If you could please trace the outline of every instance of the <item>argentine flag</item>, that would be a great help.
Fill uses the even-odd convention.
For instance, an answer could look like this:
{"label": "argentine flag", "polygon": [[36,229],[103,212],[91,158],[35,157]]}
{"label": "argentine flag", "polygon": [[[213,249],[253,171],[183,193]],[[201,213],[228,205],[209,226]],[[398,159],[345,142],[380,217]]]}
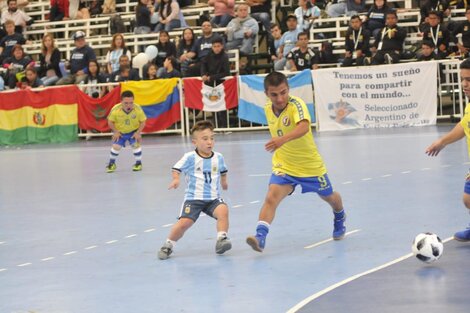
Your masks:
{"label": "argentine flag", "polygon": [[[264,78],[256,75],[243,75],[239,77],[240,82],[239,85],[240,93],[238,115],[240,119],[243,119],[255,123],[267,125],[267,121],[264,111],[264,107],[268,101],[268,99],[264,92]],[[313,88],[311,72],[310,70],[305,70],[288,78],[288,81],[290,89],[290,95],[296,96],[304,100],[309,110],[311,116],[312,122],[315,122]]]}

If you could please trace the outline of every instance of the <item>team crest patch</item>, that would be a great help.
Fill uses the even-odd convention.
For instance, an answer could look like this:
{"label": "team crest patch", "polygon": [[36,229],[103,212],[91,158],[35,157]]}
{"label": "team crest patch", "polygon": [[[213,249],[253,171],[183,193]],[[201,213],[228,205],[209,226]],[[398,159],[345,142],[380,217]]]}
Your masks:
{"label": "team crest patch", "polygon": [[289,117],[285,116],[284,118],[283,116],[282,122],[284,126],[290,126],[291,123]]}
{"label": "team crest patch", "polygon": [[217,166],[215,166],[212,168],[212,172],[217,172]]}
{"label": "team crest patch", "polygon": [[136,117],[136,114],[132,114],[131,117],[133,119],[137,118]]}
{"label": "team crest patch", "polygon": [[190,207],[191,206],[186,206],[184,209],[185,214],[189,214],[191,210]]}

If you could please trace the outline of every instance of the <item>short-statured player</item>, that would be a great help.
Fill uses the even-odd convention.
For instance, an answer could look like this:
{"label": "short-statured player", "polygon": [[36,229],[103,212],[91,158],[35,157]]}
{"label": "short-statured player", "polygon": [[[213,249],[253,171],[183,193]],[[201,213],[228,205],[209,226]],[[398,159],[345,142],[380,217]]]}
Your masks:
{"label": "short-statured player", "polygon": [[228,213],[228,207],[220,196],[220,185],[226,191],[228,187],[227,178],[227,168],[223,157],[220,153],[213,151],[214,145],[214,125],[209,121],[200,121],[195,124],[191,130],[192,136],[192,141],[196,150],[187,153],[174,165],[172,173],[172,181],[168,189],[175,189],[179,186],[181,172],[185,175],[187,186],[185,192],[185,196],[178,222],[173,226],[166,241],[157,254],[160,260],[165,260],[172,254],[175,244],[196,221],[202,212],[216,219],[217,237],[215,249],[217,254],[222,254],[232,247],[231,243],[227,236],[229,224]]}
{"label": "short-statured player", "polygon": [[114,172],[116,169],[116,160],[122,147],[125,147],[127,141],[132,146],[133,152],[136,162],[133,167],[133,171],[142,171],[142,150],[141,145],[142,139],[141,132],[145,126],[146,116],[144,112],[140,106],[134,103],[134,94],[130,91],[124,91],[121,95],[121,102],[113,107],[108,117],[108,124],[113,133],[112,139],[113,143],[110,154],[110,159],[106,169],[108,173]]}
{"label": "short-statured player", "polygon": [[315,144],[311,130],[311,119],[307,107],[302,99],[289,95],[289,88],[286,76],[278,72],[272,72],[265,78],[264,83],[265,92],[270,101],[265,107],[265,111],[269,128],[272,138],[265,145],[266,151],[273,152],[272,163],[272,173],[267,194],[260,213],[255,236],[249,236],[246,241],[255,251],[262,252],[265,246],[266,237],[278,206],[284,198],[292,193],[297,185],[301,185],[302,193],[315,192],[332,207],[334,215],[334,222],[333,239],[338,240],[344,237],[346,229],[344,225],[345,215],[340,194],[334,191],[328,177],[326,168]]}

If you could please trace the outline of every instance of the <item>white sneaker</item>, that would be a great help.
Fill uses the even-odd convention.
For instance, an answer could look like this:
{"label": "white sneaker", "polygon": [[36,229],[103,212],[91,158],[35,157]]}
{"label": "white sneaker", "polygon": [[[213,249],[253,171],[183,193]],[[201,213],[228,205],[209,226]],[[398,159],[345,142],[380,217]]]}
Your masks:
{"label": "white sneaker", "polygon": [[168,259],[170,255],[171,255],[173,251],[172,250],[173,246],[171,243],[167,242],[161,247],[161,248],[158,252],[158,257],[160,260],[164,260]]}
{"label": "white sneaker", "polygon": [[393,62],[393,60],[391,56],[387,53],[384,55],[385,61],[385,63],[388,64],[392,64]]}
{"label": "white sneaker", "polygon": [[221,237],[223,238],[219,238],[216,243],[215,250],[217,254],[222,254],[232,248],[232,245],[230,239],[226,237]]}

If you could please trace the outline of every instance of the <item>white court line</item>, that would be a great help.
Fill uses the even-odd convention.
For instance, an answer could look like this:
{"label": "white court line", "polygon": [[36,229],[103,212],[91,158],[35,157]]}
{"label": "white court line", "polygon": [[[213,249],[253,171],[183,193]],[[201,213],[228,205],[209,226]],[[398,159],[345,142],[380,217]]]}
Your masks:
{"label": "white court line", "polygon": [[231,207],[233,208],[243,207],[243,205],[239,204],[241,205],[235,205]]}
{"label": "white court line", "polygon": [[445,168],[453,166],[449,164],[444,164],[446,165],[441,165],[441,167]]}
{"label": "white court line", "polygon": [[[321,245],[332,241],[334,240],[333,238],[329,238],[329,239],[324,240],[308,246],[305,246],[304,249],[310,249]],[[356,233],[362,230],[360,229],[355,229],[357,230],[353,230],[349,232],[347,232],[346,231],[345,236],[352,235],[350,234]]]}
{"label": "white court line", "polygon": [[[400,262],[409,258],[414,255],[411,253],[409,253],[392,261],[366,271],[356,275],[350,277],[342,281],[332,285],[318,292],[303,300],[287,311],[286,313],[295,313],[309,303],[323,295],[335,289],[344,285],[361,277],[375,272]],[[444,240],[443,239],[443,244],[453,239],[453,236]]]}
{"label": "white court line", "polygon": [[111,241],[107,241],[106,244],[112,244],[118,242],[118,240],[109,240]]}
{"label": "white court line", "polygon": [[361,179],[363,181],[367,181],[372,180],[372,178],[368,178],[370,177]]}
{"label": "white court line", "polygon": [[41,259],[41,261],[49,261],[55,259],[55,257],[49,257]]}
{"label": "white court line", "polygon": [[155,228],[150,228],[152,229],[148,229],[144,231],[145,233],[152,232],[156,230]]}
{"label": "white court line", "polygon": [[19,267],[23,267],[28,266],[33,264],[31,263],[25,263],[17,265]]}
{"label": "white court line", "polygon": [[431,170],[431,168],[422,168],[419,170],[424,171]]}
{"label": "white court line", "polygon": [[130,238],[135,237],[138,235],[136,234],[133,234],[125,236],[125,238]]}
{"label": "white court line", "polygon": [[72,255],[77,253],[77,251],[72,251],[62,254],[65,256]]}
{"label": "white court line", "polygon": [[469,165],[470,163],[470,162],[465,162],[461,164],[465,165]]}
{"label": "white court line", "polygon": [[7,242],[2,242],[4,241],[0,242],[0,245],[5,244]]}
{"label": "white court line", "polygon": [[164,228],[170,227],[174,225],[175,224],[172,223],[163,225],[161,226]]}
{"label": "white court line", "polygon": [[401,174],[406,174],[411,173],[411,171],[402,171]]}
{"label": "white court line", "polygon": [[346,181],[341,184],[351,184],[354,182],[350,181]]}
{"label": "white court line", "polygon": [[251,201],[250,204],[255,204],[261,202],[258,200],[254,200],[256,201]]}
{"label": "white court line", "polygon": [[392,176],[392,174],[387,174],[380,176],[380,177],[384,178]]}
{"label": "white court line", "polygon": [[84,250],[89,250],[97,248],[99,246],[94,245],[84,248]]}
{"label": "white court line", "polygon": [[7,269],[5,268],[0,268],[0,272],[7,271]]}
{"label": "white court line", "polygon": [[251,177],[267,177],[272,175],[270,174],[251,174],[247,176]]}

